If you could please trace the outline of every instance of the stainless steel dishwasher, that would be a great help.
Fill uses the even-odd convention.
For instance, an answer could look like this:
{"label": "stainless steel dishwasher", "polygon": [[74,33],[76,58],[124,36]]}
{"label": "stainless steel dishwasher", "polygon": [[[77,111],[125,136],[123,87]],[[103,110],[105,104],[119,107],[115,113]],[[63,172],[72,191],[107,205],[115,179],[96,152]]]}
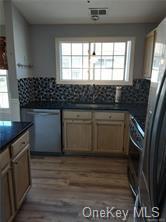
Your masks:
{"label": "stainless steel dishwasher", "polygon": [[30,130],[30,137],[31,149],[32,153],[38,152],[43,153],[52,153],[56,154],[57,153],[61,153],[61,114],[60,110],[36,109],[22,109],[21,112],[21,117],[22,121],[29,121],[33,122],[33,126]]}

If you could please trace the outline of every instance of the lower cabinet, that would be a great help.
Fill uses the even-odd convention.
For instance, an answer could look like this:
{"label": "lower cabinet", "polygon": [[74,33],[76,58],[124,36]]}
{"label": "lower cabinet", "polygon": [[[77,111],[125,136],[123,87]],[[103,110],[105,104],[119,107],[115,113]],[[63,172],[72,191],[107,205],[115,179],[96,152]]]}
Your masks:
{"label": "lower cabinet", "polygon": [[81,120],[65,120],[64,123],[64,144],[65,150],[72,151],[90,151],[92,147],[92,123],[91,121]]}
{"label": "lower cabinet", "polygon": [[103,121],[96,121],[95,124],[95,142],[94,147],[96,151],[107,152],[123,153],[124,141],[124,122],[120,121],[107,121],[109,122]]}
{"label": "lower cabinet", "polygon": [[29,145],[27,145],[12,161],[13,169],[13,173],[15,192],[15,196],[16,208],[19,209],[25,197],[25,196],[29,190],[31,185],[30,169],[29,162]]}
{"label": "lower cabinet", "polygon": [[12,221],[15,213],[14,202],[14,194],[13,189],[12,176],[10,164],[9,163],[1,173],[0,178],[1,176],[1,187],[2,199],[2,210],[3,208],[2,217],[2,221],[4,222],[8,222]]}
{"label": "lower cabinet", "polygon": [[100,111],[90,111],[88,112],[83,110],[79,111],[73,110],[65,110],[63,113],[63,143],[64,151],[87,151],[92,152],[115,153],[127,153],[127,131],[128,131],[127,127],[125,128],[127,120],[127,114],[122,112]]}
{"label": "lower cabinet", "polygon": [[12,173],[11,169],[10,158],[9,149],[7,148],[4,152],[0,154],[0,195],[0,221],[3,222],[9,222],[13,220],[15,213],[14,198],[14,194],[12,177]]}
{"label": "lower cabinet", "polygon": [[29,149],[30,149],[29,144],[29,133],[27,132],[24,134],[12,144],[1,153],[0,154],[0,222],[12,222],[25,197],[31,186],[30,166]]}

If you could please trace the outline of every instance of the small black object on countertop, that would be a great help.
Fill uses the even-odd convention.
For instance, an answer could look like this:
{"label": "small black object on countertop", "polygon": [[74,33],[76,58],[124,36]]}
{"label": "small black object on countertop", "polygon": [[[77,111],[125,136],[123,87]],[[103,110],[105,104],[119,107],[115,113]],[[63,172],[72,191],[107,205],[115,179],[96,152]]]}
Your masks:
{"label": "small black object on countertop", "polygon": [[11,143],[16,139],[30,127],[33,125],[32,123],[28,122],[20,122],[4,121],[0,121],[0,152],[1,152]]}
{"label": "small black object on countertop", "polygon": [[145,127],[145,123],[147,108],[147,104],[141,104],[117,103],[108,104],[104,103],[102,104],[90,103],[92,104],[86,103],[70,103],[51,101],[53,102],[47,101],[42,101],[38,102],[33,102],[26,105],[21,108],[34,109],[61,109],[59,110],[66,109],[72,109],[95,110],[106,110],[123,111],[127,111],[136,119],[143,129],[143,131]]}

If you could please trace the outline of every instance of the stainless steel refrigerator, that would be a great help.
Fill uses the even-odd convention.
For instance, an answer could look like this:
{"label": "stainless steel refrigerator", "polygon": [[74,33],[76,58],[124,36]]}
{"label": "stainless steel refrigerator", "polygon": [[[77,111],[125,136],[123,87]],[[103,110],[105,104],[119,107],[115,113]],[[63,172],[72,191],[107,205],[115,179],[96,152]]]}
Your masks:
{"label": "stainless steel refrigerator", "polygon": [[150,92],[148,106],[146,125],[145,136],[144,150],[141,163],[141,168],[139,180],[139,190],[138,195],[136,199],[134,214],[135,221],[166,221],[166,17],[160,24],[157,28],[153,62],[152,68],[152,72]]}

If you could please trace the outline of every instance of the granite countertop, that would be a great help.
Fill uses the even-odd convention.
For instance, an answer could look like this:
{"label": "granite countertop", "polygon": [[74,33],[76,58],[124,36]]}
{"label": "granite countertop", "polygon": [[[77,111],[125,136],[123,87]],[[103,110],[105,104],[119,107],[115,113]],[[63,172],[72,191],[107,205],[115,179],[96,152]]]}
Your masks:
{"label": "granite countertop", "polygon": [[30,127],[32,126],[32,123],[26,122],[18,122],[4,121],[0,121],[0,152],[1,152],[11,143],[24,132]]}
{"label": "granite countertop", "polygon": [[147,108],[147,104],[135,104],[123,103],[115,104],[117,103],[107,104],[89,104],[83,103],[85,104],[79,103],[61,103],[54,101],[56,102],[51,101],[53,102],[34,102],[30,103],[25,106],[21,107],[23,108],[34,109],[61,109],[59,110],[68,109],[72,109],[95,110],[107,110],[122,111],[126,111],[130,113],[137,121],[140,125],[144,132],[145,124],[145,123]]}
{"label": "granite countertop", "polygon": [[108,104],[89,104],[83,103],[85,104],[77,103],[66,103],[48,102],[33,102],[23,106],[22,107],[22,108],[35,109],[75,109],[94,110],[104,110],[127,111],[132,115],[135,117],[141,117],[146,116],[147,104],[130,104],[124,103],[114,104],[116,103]]}

